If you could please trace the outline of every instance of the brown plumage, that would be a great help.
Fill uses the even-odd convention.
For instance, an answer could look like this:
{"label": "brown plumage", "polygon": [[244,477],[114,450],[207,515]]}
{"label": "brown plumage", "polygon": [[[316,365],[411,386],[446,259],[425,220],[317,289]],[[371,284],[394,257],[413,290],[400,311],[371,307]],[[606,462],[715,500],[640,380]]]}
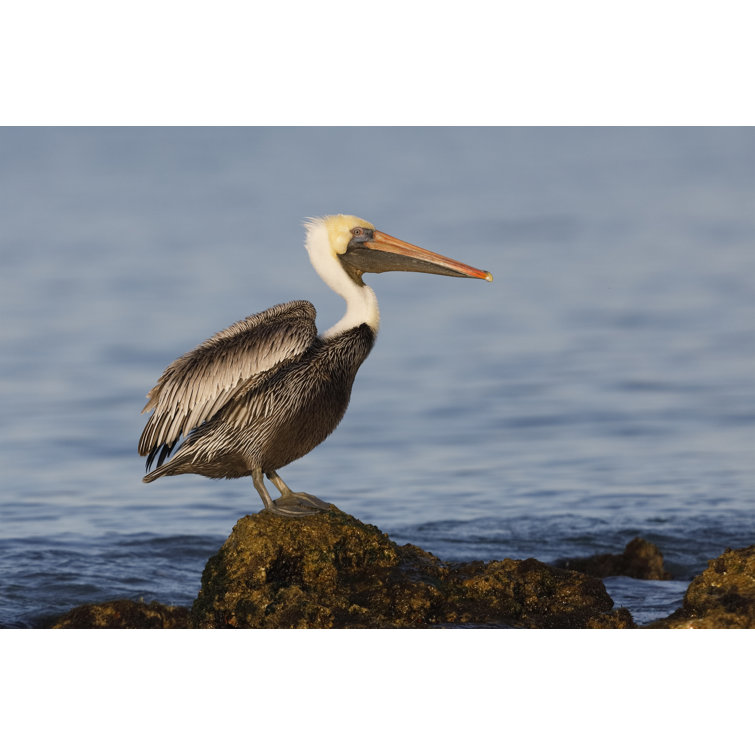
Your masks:
{"label": "brown plumage", "polygon": [[[139,452],[148,456],[148,469],[159,453],[158,467],[143,478],[146,483],[171,474],[195,473],[214,478],[234,478],[251,475],[256,468],[267,475],[308,453],[336,428],[347,409],[356,372],[371,350],[375,337],[370,327],[364,324],[326,340],[317,336],[314,308],[309,301],[297,301],[277,306],[243,320],[212,337],[170,365],[150,393],[144,411],[155,409],[140,439]],[[183,433],[187,437],[172,460],[162,464]]]}

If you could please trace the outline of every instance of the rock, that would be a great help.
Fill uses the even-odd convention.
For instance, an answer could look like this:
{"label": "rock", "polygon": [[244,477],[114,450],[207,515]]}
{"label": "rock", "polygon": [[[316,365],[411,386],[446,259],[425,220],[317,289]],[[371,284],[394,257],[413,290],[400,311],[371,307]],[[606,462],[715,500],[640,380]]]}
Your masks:
{"label": "rock", "polygon": [[462,624],[507,622],[511,626],[537,628],[627,628],[635,626],[627,609],[612,613],[613,602],[600,580],[548,565],[531,558],[520,561],[509,559],[487,563],[477,562],[452,566],[447,582],[447,601],[445,621]]}
{"label": "rock", "polygon": [[670,574],[663,569],[663,556],[657,546],[639,537],[635,537],[626,547],[622,554],[603,554],[582,558],[563,559],[555,563],[560,567],[577,571],[600,578],[615,576],[626,576],[637,579],[658,580],[670,580]]}
{"label": "rock", "polygon": [[189,610],[184,607],[166,606],[154,601],[148,604],[129,600],[116,600],[100,604],[87,604],[73,609],[53,622],[51,628],[65,629],[110,628],[120,629],[188,628]]}
{"label": "rock", "polygon": [[425,622],[443,602],[439,584],[442,566],[437,559],[410,546],[400,549],[374,526],[364,524],[332,507],[328,512],[294,521],[264,512],[241,518],[218,553],[210,558],[203,573],[201,590],[192,608],[192,624],[197,627],[269,627],[417,626]]}
{"label": "rock", "polygon": [[721,556],[708,562],[708,568],[692,581],[685,595],[682,607],[665,619],[654,622],[649,626],[653,628],[755,628],[755,544],[739,550],[726,549]]}
{"label": "rock", "polygon": [[462,626],[470,625],[534,627],[634,627],[628,611],[611,611],[613,603],[599,579],[542,564],[534,559],[451,565],[412,545],[398,546],[373,525],[367,525],[333,507],[327,513],[294,521],[263,512],[240,519],[219,552],[209,559],[203,574],[201,590],[191,610],[191,622],[194,627],[325,628]]}

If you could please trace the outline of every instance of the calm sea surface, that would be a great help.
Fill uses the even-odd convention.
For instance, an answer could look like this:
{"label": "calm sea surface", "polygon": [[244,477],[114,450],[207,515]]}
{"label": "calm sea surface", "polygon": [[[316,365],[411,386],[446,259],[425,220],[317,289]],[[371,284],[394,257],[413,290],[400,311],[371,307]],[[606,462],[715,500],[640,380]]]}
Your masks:
{"label": "calm sea surface", "polygon": [[358,375],[349,412],[334,436],[282,472],[290,487],[311,491],[403,542],[411,541],[445,559],[539,558],[543,561],[620,550],[637,534],[660,545],[673,581],[608,580],[609,593],[642,623],[674,611],[690,579],[725,549],[755,543],[755,130],[723,129],[1,129],[0,134],[0,403],[0,626],[29,626],[84,602],[124,597],[191,605],[205,561],[221,544],[238,518],[262,508],[249,480],[213,481],[190,475],[142,485],[143,459],[136,452],[146,394],[169,362],[222,327],[281,301],[312,299],[323,331],[342,315],[343,303],[313,273],[303,247],[302,218],[335,212],[360,214],[388,233],[494,272],[495,283],[399,273],[371,277],[383,314],[378,344]]}

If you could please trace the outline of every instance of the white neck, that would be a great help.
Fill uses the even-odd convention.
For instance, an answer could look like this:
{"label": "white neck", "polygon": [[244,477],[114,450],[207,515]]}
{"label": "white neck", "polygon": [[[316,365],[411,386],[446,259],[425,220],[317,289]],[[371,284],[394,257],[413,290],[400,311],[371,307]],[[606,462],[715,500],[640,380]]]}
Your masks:
{"label": "white neck", "polygon": [[377,298],[373,290],[368,286],[358,284],[348,275],[331,246],[327,229],[324,224],[316,221],[307,225],[306,246],[311,263],[324,282],[334,291],[345,299],[347,306],[346,313],[337,323],[322,334],[325,339],[330,338],[362,324],[367,324],[376,335],[379,328],[379,312]]}

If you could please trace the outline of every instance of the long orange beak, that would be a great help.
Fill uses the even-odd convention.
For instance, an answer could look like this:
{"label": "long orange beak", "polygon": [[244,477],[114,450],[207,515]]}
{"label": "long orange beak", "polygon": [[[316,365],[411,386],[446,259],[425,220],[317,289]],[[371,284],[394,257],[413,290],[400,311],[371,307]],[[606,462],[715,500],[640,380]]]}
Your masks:
{"label": "long orange beak", "polygon": [[476,278],[492,281],[493,277],[491,273],[435,253],[401,240],[374,229],[371,239],[364,242],[363,246],[374,251],[359,255],[358,268],[363,272],[410,271],[460,277]]}

